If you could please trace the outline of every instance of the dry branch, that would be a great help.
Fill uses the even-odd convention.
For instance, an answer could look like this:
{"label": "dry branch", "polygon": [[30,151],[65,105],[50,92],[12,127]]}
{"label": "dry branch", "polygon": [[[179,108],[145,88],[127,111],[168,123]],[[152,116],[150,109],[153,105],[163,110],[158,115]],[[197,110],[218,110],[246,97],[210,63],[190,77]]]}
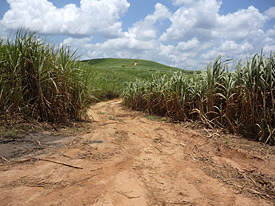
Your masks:
{"label": "dry branch", "polygon": [[11,162],[9,160],[2,156],[0,156],[0,158],[6,162]]}
{"label": "dry branch", "polygon": [[[10,164],[23,163],[25,162],[36,161],[34,160],[39,161],[45,161],[53,163],[58,164],[69,167],[77,169],[82,169],[84,168],[80,167],[69,164],[57,161],[47,159],[41,158],[28,158],[30,159],[26,159],[17,161],[8,161],[7,159],[7,163]],[[4,165],[0,165],[1,166],[7,165],[5,163]],[[1,155],[0,157],[3,158]]]}
{"label": "dry branch", "polygon": [[75,166],[65,163],[57,161],[47,159],[39,158],[33,158],[38,160],[50,162],[58,164],[69,167],[77,169],[84,169],[81,167]]}

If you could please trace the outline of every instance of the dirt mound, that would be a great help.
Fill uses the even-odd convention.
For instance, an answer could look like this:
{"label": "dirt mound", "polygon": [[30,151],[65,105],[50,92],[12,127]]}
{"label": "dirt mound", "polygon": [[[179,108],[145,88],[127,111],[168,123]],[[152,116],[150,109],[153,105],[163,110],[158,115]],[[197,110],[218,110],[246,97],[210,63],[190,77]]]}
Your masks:
{"label": "dirt mound", "polygon": [[[121,100],[114,100],[94,105],[89,113],[93,121],[90,131],[73,137],[59,139],[56,147],[49,146],[37,153],[29,152],[20,158],[15,155],[3,161],[0,167],[0,205],[105,205],[117,205],[122,206],[139,205],[165,206],[180,205],[256,205],[275,205],[275,161],[274,148],[246,140],[236,138],[230,139],[210,130],[197,131],[189,129],[184,125],[170,123],[163,121],[150,120],[141,113],[128,110],[121,105]],[[247,143],[258,149],[247,150]],[[43,146],[43,140],[39,138],[38,147]],[[0,143],[1,148],[10,144],[8,142]],[[245,147],[238,146],[241,141]]]}

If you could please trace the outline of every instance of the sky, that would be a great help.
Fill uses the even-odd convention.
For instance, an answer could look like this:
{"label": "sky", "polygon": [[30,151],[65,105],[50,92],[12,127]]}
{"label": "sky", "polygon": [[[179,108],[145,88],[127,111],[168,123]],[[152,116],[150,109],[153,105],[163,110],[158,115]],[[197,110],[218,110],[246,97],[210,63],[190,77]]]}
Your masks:
{"label": "sky", "polygon": [[256,53],[260,53],[263,48],[266,55],[275,50],[275,0],[79,0],[0,0],[0,36],[4,39],[19,28],[27,28],[36,32],[43,37],[47,37],[52,42],[58,45],[67,45],[78,50],[81,59],[106,58],[129,58],[150,60],[184,69],[198,70],[206,66],[209,62],[213,62],[218,55],[222,55],[226,58],[232,58],[236,61],[240,59],[244,60]]}

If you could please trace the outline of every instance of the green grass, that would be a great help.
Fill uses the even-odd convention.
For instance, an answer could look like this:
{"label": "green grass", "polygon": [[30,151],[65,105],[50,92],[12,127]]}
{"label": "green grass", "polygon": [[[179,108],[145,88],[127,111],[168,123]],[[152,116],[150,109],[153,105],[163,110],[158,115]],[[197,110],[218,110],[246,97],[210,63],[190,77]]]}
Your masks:
{"label": "green grass", "polygon": [[162,122],[168,122],[168,119],[164,117],[153,115],[145,115],[144,117],[150,120]]}
{"label": "green grass", "polygon": [[[82,61],[82,65],[88,72],[91,79],[90,91],[91,90],[94,96],[101,100],[111,99],[117,97],[119,97],[124,87],[126,82],[133,82],[137,79],[142,80],[148,80],[152,78],[152,74],[161,75],[166,75],[171,76],[175,72],[182,71],[187,74],[193,74],[193,71],[189,71],[181,70],[177,68],[168,66],[151,61],[134,59],[104,58],[106,59],[98,59],[86,60]],[[138,61],[137,65],[135,66],[132,64],[136,61]]]}

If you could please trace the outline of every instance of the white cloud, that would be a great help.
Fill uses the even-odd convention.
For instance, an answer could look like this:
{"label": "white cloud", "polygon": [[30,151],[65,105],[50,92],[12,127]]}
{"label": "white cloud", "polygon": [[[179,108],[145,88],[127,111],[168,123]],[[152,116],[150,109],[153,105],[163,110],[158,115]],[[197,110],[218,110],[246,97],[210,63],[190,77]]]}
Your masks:
{"label": "white cloud", "polygon": [[229,57],[230,54],[230,58],[234,58],[235,60],[239,60],[237,59],[248,57],[253,54],[253,46],[249,43],[248,42],[242,43],[239,44],[232,40],[226,40],[228,41],[220,42],[221,43],[217,44],[217,47],[214,47],[206,52],[207,53],[204,53],[200,56],[201,60],[209,61],[213,61],[219,55],[226,56],[224,57]]}
{"label": "white cloud", "polygon": [[[96,43],[92,44],[91,41],[93,39],[84,38],[80,40],[73,38],[68,38],[62,42],[67,45],[72,45],[75,49],[80,47],[79,51],[85,54],[81,57],[88,58],[100,58],[109,57],[134,58],[149,59],[164,63],[169,64],[171,57],[167,54],[169,53],[162,50],[166,48],[157,40],[158,28],[156,24],[164,20],[168,19],[171,15],[170,11],[163,5],[158,2],[155,6],[155,11],[151,14],[147,15],[144,19],[133,24],[133,26],[129,28],[127,32],[123,32],[118,38],[108,39],[102,43]],[[173,48],[175,46],[170,46]]]}
{"label": "white cloud", "polygon": [[148,22],[156,23],[158,21],[164,20],[170,17],[171,15],[171,14],[168,8],[163,5],[164,4],[158,3],[155,6],[155,10],[153,14],[151,15],[146,16],[145,21],[150,21]]}
{"label": "white cloud", "polygon": [[265,51],[268,55],[269,53],[269,52],[273,51],[274,53],[275,49],[275,44],[271,45],[268,45],[264,46],[263,51],[264,49],[264,53]]}
{"label": "white cloud", "polygon": [[162,21],[169,18],[171,15],[171,14],[167,8],[163,5],[159,3],[158,2],[155,6],[155,10],[153,14],[146,16],[144,20],[140,21],[137,22],[133,24],[133,27],[129,28],[129,34],[134,36],[135,38],[145,40],[147,39],[148,40],[157,38],[158,32],[158,31],[155,25],[157,22]]}
{"label": "white cloud", "polygon": [[173,0],[173,4],[177,6],[184,4],[185,5],[190,5],[195,3],[195,0]]}
{"label": "white cloud", "polygon": [[[30,28],[45,34],[64,34],[69,36],[62,43],[77,49],[82,59],[108,57],[135,58],[146,59],[187,69],[199,69],[205,66],[208,62],[212,61],[220,54],[234,59],[245,58],[261,50],[268,52],[275,49],[275,27],[265,28],[266,23],[274,17],[274,6],[263,13],[253,6],[226,14],[220,14],[222,1],[216,0],[172,0],[173,4],[179,8],[172,13],[164,4],[156,3],[154,10],[143,19],[131,24],[126,32],[122,30],[121,17],[127,12],[130,5],[127,0],[81,0],[79,7],[74,4],[69,4],[61,8],[57,8],[47,0],[7,0],[11,8],[0,22],[0,34],[4,32],[4,28],[11,28],[16,29],[26,25]],[[98,36],[101,42],[97,42]]]}
{"label": "white cloud", "polygon": [[194,49],[198,49],[199,45],[199,40],[198,42],[197,38],[194,38],[186,42],[179,42],[177,46],[177,49],[180,51],[189,51]]}
{"label": "white cloud", "polygon": [[63,44],[70,45],[74,48],[78,48],[79,52],[83,54],[81,57],[82,59],[101,58],[111,57],[116,58],[134,58],[147,59],[170,65],[174,65],[181,67],[192,69],[194,68],[197,61],[191,58],[196,56],[198,49],[199,41],[195,38],[189,41],[185,42],[179,42],[177,46],[169,45],[163,45],[160,41],[154,40],[149,41],[145,40],[137,39],[127,33],[122,37],[118,38],[110,39],[102,43],[91,43],[92,39],[86,38],[79,39],[77,38],[68,38],[63,41]]}
{"label": "white cloud", "polygon": [[205,38],[209,39],[212,35],[212,31],[216,26],[218,16],[218,12],[221,4],[215,0],[201,0],[189,5],[180,7],[171,17],[170,20],[172,23],[165,33],[161,36],[161,41],[172,40],[187,40],[192,38],[197,35],[201,38]]}
{"label": "white cloud", "polygon": [[[245,59],[264,48],[265,52],[274,48],[274,28],[264,32],[264,25],[268,18],[252,6],[248,8],[224,15],[219,14],[221,3],[214,0],[200,0],[189,4],[180,1],[184,4],[179,9],[172,14],[163,4],[156,4],[154,12],[146,17],[142,20],[135,23],[127,32],[123,32],[120,37],[106,40],[105,42],[92,44],[90,39],[85,39],[86,43],[82,43],[79,41],[72,39],[70,44],[75,44],[75,48],[81,48],[85,58],[117,57],[126,58],[137,58],[153,60],[162,63],[176,66],[187,69],[199,69],[205,66],[208,62],[212,61],[219,55],[237,60],[241,58]],[[170,27],[158,38],[159,29],[155,25],[160,21],[170,19],[171,23]],[[86,45],[82,47],[79,45]]]}
{"label": "white cloud", "polygon": [[5,27],[1,25],[1,21],[0,23],[0,41],[2,39],[6,39],[8,35],[7,32],[6,28]]}
{"label": "white cloud", "polygon": [[6,12],[1,22],[6,27],[12,29],[16,29],[23,26],[40,32],[46,34],[56,34],[79,35],[91,35],[97,33],[107,36],[117,36],[121,35],[121,26],[122,24],[119,20],[127,11],[130,4],[125,0],[80,0],[80,8],[73,4],[69,4],[62,8],[57,8],[50,2],[46,0],[7,0],[10,5],[10,10]]}
{"label": "white cloud", "polygon": [[251,33],[255,34],[257,30],[261,29],[266,21],[267,21],[267,17],[258,11],[255,7],[251,6],[247,9],[243,9],[235,12],[224,15],[220,15],[219,13],[221,2],[217,2],[216,0],[201,0],[188,6],[182,6],[174,13],[170,19],[172,23],[171,25],[162,36],[160,39],[164,41],[169,40],[185,40],[190,39],[196,35],[198,39],[207,40],[220,38],[229,39],[243,39],[251,37]]}
{"label": "white cloud", "polygon": [[270,29],[266,32],[269,37],[275,38],[275,29]]}
{"label": "white cloud", "polygon": [[113,57],[114,58],[132,58],[147,59],[167,64],[171,61],[170,60],[167,52],[162,52],[162,48],[160,43],[154,40],[149,41],[139,40],[130,36],[126,36],[118,38],[108,40],[102,43],[91,43],[91,39],[85,38],[86,39],[68,38],[62,42],[65,44],[70,45],[74,48],[78,48],[79,52],[83,54],[81,57],[82,59],[101,58]]}
{"label": "white cloud", "polygon": [[217,27],[215,28],[213,38],[218,38],[222,36],[222,37],[226,39],[243,40],[248,38],[252,38],[260,32],[261,34],[261,27],[262,29],[264,24],[267,20],[267,18],[254,7],[252,6],[251,6],[247,9],[243,9],[236,12],[227,14],[228,15],[219,16],[217,20]]}
{"label": "white cloud", "polygon": [[263,13],[270,19],[274,19],[275,17],[275,7],[271,7]]}
{"label": "white cloud", "polygon": [[234,58],[235,60],[246,57],[260,51],[262,47],[269,49],[275,44],[274,37],[274,29],[264,30],[264,25],[272,16],[275,13],[273,8],[271,8],[264,13],[259,12],[254,6],[250,6],[246,9],[240,9],[240,10],[222,15],[220,13],[221,1],[211,0],[199,0],[195,1],[189,0],[173,0],[174,5],[179,5],[179,9],[174,12],[170,18],[171,24],[169,28],[164,32],[160,38],[160,41],[165,42],[175,41],[179,42],[177,47],[175,48],[178,53],[174,56],[177,57],[182,56],[182,53],[190,59],[193,60],[197,60],[196,66],[201,65],[206,62],[213,61],[219,54]]}

